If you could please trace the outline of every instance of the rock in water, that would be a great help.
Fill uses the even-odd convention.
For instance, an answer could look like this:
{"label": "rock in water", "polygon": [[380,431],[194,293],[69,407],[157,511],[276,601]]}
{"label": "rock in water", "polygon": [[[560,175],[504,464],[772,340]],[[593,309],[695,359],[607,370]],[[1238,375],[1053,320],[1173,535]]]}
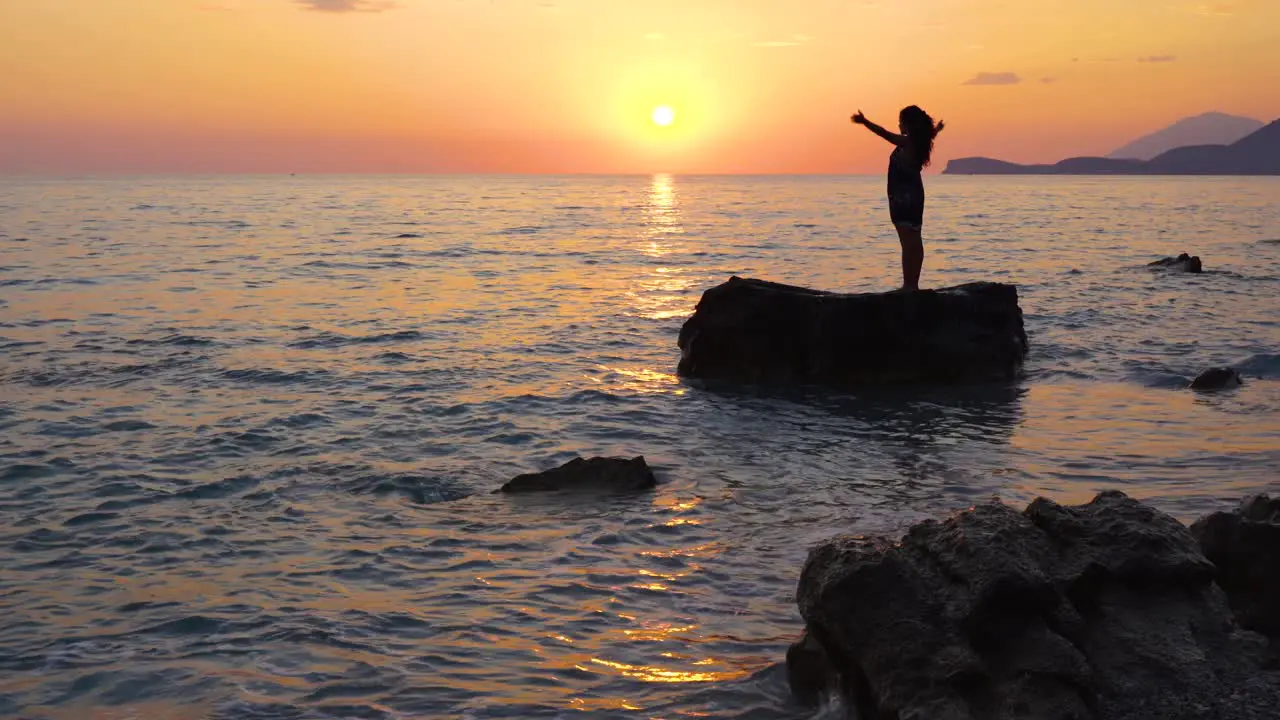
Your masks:
{"label": "rock in water", "polygon": [[1273,499],[1265,494],[1247,499],[1235,512],[1218,512],[1199,520],[1190,527],[1206,557],[1218,568],[1217,583],[1226,593],[1238,620],[1243,627],[1268,635],[1274,644],[1280,640],[1280,498]]}
{"label": "rock in water", "polygon": [[579,491],[584,490],[614,492],[638,491],[653,488],[657,481],[643,456],[629,459],[597,457],[589,459],[577,458],[564,465],[544,472],[520,475],[503,485],[497,492],[510,493],[520,493],[571,490]]}
{"label": "rock in water", "polygon": [[[1261,669],[1260,636],[1237,628],[1222,590],[1213,581],[1215,570],[1189,531],[1175,520],[1118,492],[1105,492],[1086,505],[1067,507],[1039,498],[1022,513],[999,503],[980,505],[944,521],[918,523],[899,543],[877,538],[838,537],[812,549],[799,581],[797,600],[811,639],[821,645],[821,654],[798,644],[790,653],[804,664],[789,675],[800,679],[799,695],[810,697],[828,676],[863,717],[905,720],[1105,720],[1274,718],[1280,705],[1280,686]],[[825,656],[832,667],[824,674],[811,666]]]}
{"label": "rock in water", "polygon": [[1190,388],[1196,390],[1212,390],[1234,388],[1242,385],[1243,381],[1238,372],[1232,368],[1221,367],[1208,369],[1192,381]]}
{"label": "rock in water", "polygon": [[1192,256],[1187,253],[1182,253],[1175,258],[1167,257],[1148,264],[1149,267],[1162,268],[1183,272],[1194,273],[1202,273],[1203,269],[1201,259],[1197,256]]}
{"label": "rock in water", "polygon": [[937,290],[856,294],[836,294],[733,276],[729,281],[706,291],[678,337],[682,355],[677,372],[688,378],[774,385],[815,384],[844,386],[891,383],[940,383],[1011,379],[1019,373],[1028,348],[1016,286],[994,283],[975,283]]}

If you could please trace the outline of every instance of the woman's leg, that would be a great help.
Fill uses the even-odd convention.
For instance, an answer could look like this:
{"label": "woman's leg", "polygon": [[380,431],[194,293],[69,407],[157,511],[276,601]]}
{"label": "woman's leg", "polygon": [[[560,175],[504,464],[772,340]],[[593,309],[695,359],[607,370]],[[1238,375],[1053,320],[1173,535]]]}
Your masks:
{"label": "woman's leg", "polygon": [[920,227],[916,227],[908,224],[895,224],[902,250],[903,290],[917,290],[922,269],[923,257],[922,231]]}

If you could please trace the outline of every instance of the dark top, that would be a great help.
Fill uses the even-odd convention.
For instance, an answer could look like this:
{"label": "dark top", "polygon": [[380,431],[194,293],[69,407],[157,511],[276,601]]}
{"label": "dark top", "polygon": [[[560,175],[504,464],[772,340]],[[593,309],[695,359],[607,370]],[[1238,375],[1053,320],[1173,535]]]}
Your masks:
{"label": "dark top", "polygon": [[918,195],[923,196],[924,191],[921,175],[921,166],[914,158],[914,153],[903,146],[898,146],[892,153],[889,161],[887,190],[890,197],[897,195]]}
{"label": "dark top", "polygon": [[924,188],[921,176],[922,167],[915,159],[915,153],[909,148],[900,146],[893,151],[890,160],[888,174],[888,193],[891,219],[895,225],[904,225],[917,228],[922,227],[925,198]]}

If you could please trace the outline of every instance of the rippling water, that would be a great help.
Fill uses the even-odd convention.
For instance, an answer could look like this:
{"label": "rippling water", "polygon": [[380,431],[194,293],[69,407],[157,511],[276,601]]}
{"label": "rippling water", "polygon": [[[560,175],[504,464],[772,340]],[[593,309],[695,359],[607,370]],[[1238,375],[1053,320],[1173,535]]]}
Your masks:
{"label": "rippling water", "polygon": [[[1116,487],[1187,519],[1276,483],[1280,465],[1280,182],[1275,179],[1045,178],[931,178],[925,283],[935,285],[989,279],[1018,283],[1033,348],[1025,381],[1009,386],[834,396],[699,392],[674,378],[677,330],[703,291],[734,273],[837,290],[886,290],[898,285],[897,243],[886,221],[881,178],[656,178],[272,178],[0,182],[0,715],[36,718],[811,717],[789,701],[779,662],[800,625],[792,594],[806,547],[836,532],[896,532],[910,522],[994,495],[1019,503],[1041,494],[1073,502]],[[652,494],[610,498],[500,497],[488,493],[514,474],[554,466],[579,454],[646,454],[663,484]],[[1201,369],[1234,363],[1248,383],[1236,392],[1198,395],[1182,388]],[[1150,271],[1144,263],[1185,250],[1202,255],[1208,272],[1195,276]]]}

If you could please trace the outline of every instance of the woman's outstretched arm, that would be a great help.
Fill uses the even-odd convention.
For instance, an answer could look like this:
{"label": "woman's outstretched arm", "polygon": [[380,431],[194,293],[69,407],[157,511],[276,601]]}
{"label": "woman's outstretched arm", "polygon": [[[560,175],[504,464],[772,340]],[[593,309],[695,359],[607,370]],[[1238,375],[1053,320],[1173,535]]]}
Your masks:
{"label": "woman's outstretched arm", "polygon": [[880,137],[889,142],[895,145],[903,145],[906,141],[906,137],[902,135],[893,133],[880,126],[866,118],[864,114],[860,110],[851,117],[853,123],[863,125]]}

